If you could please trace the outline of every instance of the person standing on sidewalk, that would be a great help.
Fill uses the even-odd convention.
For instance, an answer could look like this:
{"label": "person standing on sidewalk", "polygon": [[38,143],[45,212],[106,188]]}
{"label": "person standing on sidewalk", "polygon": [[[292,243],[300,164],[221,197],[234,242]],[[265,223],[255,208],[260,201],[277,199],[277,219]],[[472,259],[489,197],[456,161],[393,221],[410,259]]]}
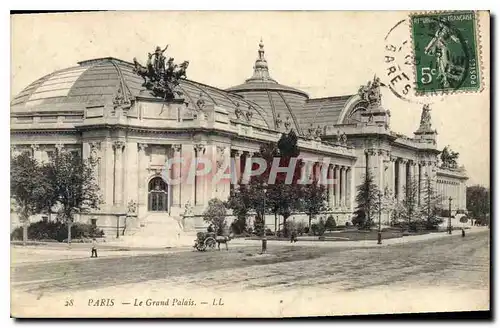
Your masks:
{"label": "person standing on sidewalk", "polygon": [[94,254],[96,258],[98,257],[97,254],[97,243],[95,238],[94,237],[92,241],[91,258],[95,257],[94,256]]}

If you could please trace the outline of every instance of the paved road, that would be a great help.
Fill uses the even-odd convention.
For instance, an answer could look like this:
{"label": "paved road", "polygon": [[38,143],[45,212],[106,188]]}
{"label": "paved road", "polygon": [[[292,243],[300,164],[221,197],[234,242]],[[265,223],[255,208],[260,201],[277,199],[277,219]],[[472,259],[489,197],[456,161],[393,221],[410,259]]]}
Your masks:
{"label": "paved road", "polygon": [[466,288],[487,290],[489,286],[489,231],[468,235],[464,238],[456,236],[406,244],[394,245],[378,248],[320,248],[272,244],[268,255],[258,255],[259,247],[233,247],[229,251],[189,252],[110,258],[103,258],[28,264],[11,267],[12,286],[16,291],[33,293],[48,292],[59,292],[67,290],[90,290],[117,285],[146,282],[162,278],[173,284],[225,289],[251,289],[259,288],[275,290],[297,286],[324,285],[346,291],[350,291],[379,286],[444,286],[460,289]]}

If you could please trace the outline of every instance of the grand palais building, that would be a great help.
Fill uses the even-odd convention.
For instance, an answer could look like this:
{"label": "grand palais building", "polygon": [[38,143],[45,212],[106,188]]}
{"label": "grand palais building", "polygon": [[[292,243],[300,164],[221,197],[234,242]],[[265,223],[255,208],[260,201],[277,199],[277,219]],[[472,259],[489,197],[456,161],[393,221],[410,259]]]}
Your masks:
{"label": "grand palais building", "polygon": [[[350,95],[313,98],[301,90],[281,84],[271,77],[261,41],[252,76],[240,84],[224,90],[187,79],[183,76],[189,63],[174,66],[158,47],[145,65],[110,57],[81,61],[76,66],[56,71],[33,82],[11,101],[11,135],[12,155],[27,151],[40,161],[46,161],[58,150],[77,152],[84,158],[92,158],[96,163],[95,172],[103,201],[98,211],[82,215],[76,219],[102,227],[108,236],[114,236],[118,226],[121,236],[174,238],[205,227],[200,215],[211,198],[227,199],[231,189],[230,180],[212,185],[209,179],[195,177],[193,184],[182,180],[185,171],[181,165],[174,165],[164,172],[166,159],[205,157],[218,164],[233,159],[241,171],[263,143],[276,142],[283,133],[293,130],[299,135],[300,157],[304,159],[328,159],[320,164],[337,183],[328,186],[328,206],[337,223],[350,222],[355,205],[355,191],[368,167],[374,175],[376,183],[381,190],[389,190],[400,202],[404,196],[403,189],[412,178],[422,182],[426,174],[431,177],[437,191],[444,196],[443,207],[447,208],[451,196],[453,212],[466,209],[466,171],[462,168],[441,168],[438,162],[439,154],[436,143],[437,131],[432,128],[430,107],[424,105],[420,122],[415,122],[415,134],[411,137],[393,133],[390,126],[390,111],[382,107],[379,80],[360,81],[361,88]],[[181,178],[180,184],[168,184],[163,174]],[[274,216],[269,215],[265,222],[274,230]]]}

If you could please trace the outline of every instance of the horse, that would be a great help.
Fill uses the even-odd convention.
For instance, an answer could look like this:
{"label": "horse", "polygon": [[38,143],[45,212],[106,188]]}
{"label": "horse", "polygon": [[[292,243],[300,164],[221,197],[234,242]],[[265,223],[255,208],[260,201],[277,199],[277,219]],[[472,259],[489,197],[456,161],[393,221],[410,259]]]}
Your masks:
{"label": "horse", "polygon": [[184,62],[180,64],[178,70],[174,71],[173,74],[175,79],[177,80],[183,78],[187,78],[186,73],[186,71],[189,65],[189,61],[184,61]]}
{"label": "horse", "polygon": [[232,239],[234,235],[232,233],[228,235],[230,236],[217,236],[215,237],[217,244],[219,252],[220,250],[220,245],[221,243],[225,244],[226,248],[227,251],[228,249],[228,242]]}
{"label": "horse", "polygon": [[144,79],[144,83],[148,82],[147,81],[146,77],[149,77],[149,69],[143,66],[138,62],[136,58],[133,58],[134,68],[135,73],[136,73]]}

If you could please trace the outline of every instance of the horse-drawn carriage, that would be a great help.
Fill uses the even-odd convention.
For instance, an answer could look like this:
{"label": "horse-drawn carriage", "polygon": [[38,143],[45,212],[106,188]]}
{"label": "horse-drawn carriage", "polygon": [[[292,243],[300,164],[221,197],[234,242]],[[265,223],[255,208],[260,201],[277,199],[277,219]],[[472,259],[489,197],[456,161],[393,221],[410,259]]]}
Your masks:
{"label": "horse-drawn carriage", "polygon": [[195,241],[194,248],[198,250],[199,251],[204,251],[208,248],[209,249],[215,249],[216,243],[216,234],[213,232],[198,232],[197,234],[197,238]]}
{"label": "horse-drawn carriage", "polygon": [[204,251],[208,249],[215,249],[216,243],[220,251],[220,244],[225,244],[227,251],[228,249],[228,243],[233,237],[232,233],[227,236],[217,236],[215,232],[197,232],[197,238],[193,247],[199,251]]}

